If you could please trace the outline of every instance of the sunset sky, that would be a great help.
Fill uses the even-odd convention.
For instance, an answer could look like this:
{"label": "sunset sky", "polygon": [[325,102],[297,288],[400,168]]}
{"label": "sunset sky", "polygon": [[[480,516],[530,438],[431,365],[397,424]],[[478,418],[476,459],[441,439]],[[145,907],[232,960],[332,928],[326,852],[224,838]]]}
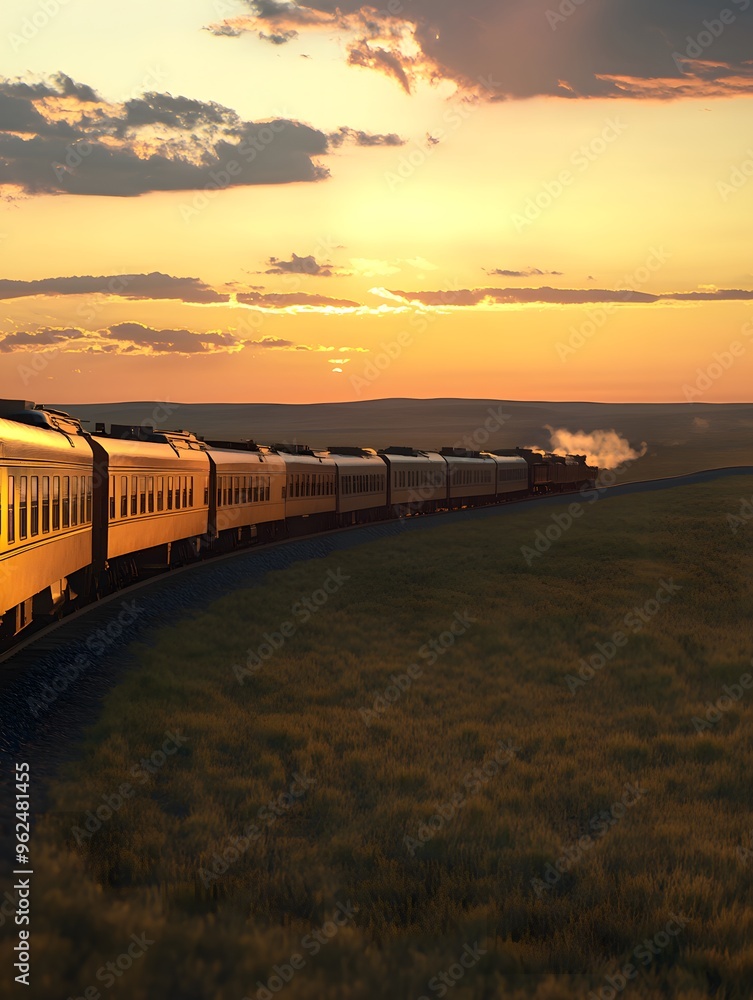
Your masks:
{"label": "sunset sky", "polygon": [[72,403],[151,398],[187,401],[340,401],[399,396],[618,401],[750,401],[753,370],[753,0],[731,0],[724,6],[693,0],[386,0],[374,6],[350,0],[296,4],[267,0],[132,0],[121,8],[95,0],[5,0],[0,17],[3,79],[0,83],[0,301],[0,396]]}

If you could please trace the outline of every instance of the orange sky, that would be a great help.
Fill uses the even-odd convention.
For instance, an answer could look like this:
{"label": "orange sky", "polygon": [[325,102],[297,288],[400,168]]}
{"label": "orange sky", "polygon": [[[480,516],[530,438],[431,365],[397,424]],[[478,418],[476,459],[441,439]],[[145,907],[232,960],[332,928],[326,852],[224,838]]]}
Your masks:
{"label": "orange sky", "polygon": [[613,400],[749,400],[753,362],[753,277],[749,232],[753,210],[750,48],[753,18],[748,0],[731,0],[727,25],[706,31],[707,5],[659,3],[614,26],[587,4],[564,19],[544,0],[415,0],[376,11],[358,3],[267,4],[263,9],[241,0],[192,0],[158,8],[141,0],[118,12],[86,0],[43,10],[37,0],[14,0],[2,12],[6,82],[0,86],[0,253],[0,392],[3,396],[74,402],[137,398],[302,402],[405,396],[444,396]]}

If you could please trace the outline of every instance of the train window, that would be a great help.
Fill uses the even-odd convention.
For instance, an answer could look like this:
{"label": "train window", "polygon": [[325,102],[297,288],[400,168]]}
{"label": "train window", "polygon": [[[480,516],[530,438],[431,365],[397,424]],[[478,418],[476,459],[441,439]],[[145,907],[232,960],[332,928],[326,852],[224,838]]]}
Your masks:
{"label": "train window", "polygon": [[233,479],[233,503],[237,506],[240,502],[240,478],[236,476]]}
{"label": "train window", "polygon": [[42,479],[42,502],[41,506],[42,512],[42,533],[48,533],[50,529],[50,477],[45,475]]}
{"label": "train window", "polygon": [[78,476],[73,476],[71,483],[71,525],[75,527],[78,523]]}
{"label": "train window", "polygon": [[139,489],[139,513],[144,515],[147,511],[146,498],[146,476],[140,476],[138,485]]}
{"label": "train window", "polygon": [[154,490],[154,477],[151,476],[147,478],[147,493],[148,513],[153,513],[155,508],[154,503],[155,503]]}
{"label": "train window", "polygon": [[188,485],[187,487],[188,480],[188,476],[181,477],[182,483],[182,507],[185,508],[188,506]]}
{"label": "train window", "polygon": [[167,509],[172,511],[173,507],[173,477],[167,477]]}
{"label": "train window", "polygon": [[131,500],[130,503],[130,512],[132,516],[136,515],[138,510],[137,505],[137,476],[131,476],[130,489]]}
{"label": "train window", "polygon": [[128,517],[128,479],[124,476],[120,476],[120,517]]}
{"label": "train window", "polygon": [[188,505],[193,508],[194,504],[194,477],[188,477]]}
{"label": "train window", "polygon": [[156,506],[157,512],[161,512],[164,508],[164,477],[157,477],[156,484]]}
{"label": "train window", "polygon": [[30,486],[30,504],[31,508],[30,523],[30,534],[35,537],[39,532],[39,481],[37,476],[32,476]]}
{"label": "train window", "polygon": [[70,523],[70,477],[64,476],[62,483],[62,526],[64,529],[69,527]]}
{"label": "train window", "polygon": [[15,477],[10,476],[8,480],[8,526],[7,531],[9,544],[15,542]]}
{"label": "train window", "polygon": [[24,540],[27,536],[27,477],[23,476],[19,478],[19,537]]}
{"label": "train window", "polygon": [[177,510],[181,509],[181,500],[182,478],[184,478],[178,475],[175,479],[174,504],[174,508]]}
{"label": "train window", "polygon": [[208,506],[209,500],[209,481],[205,476],[204,480],[203,501],[204,506]]}
{"label": "train window", "polygon": [[271,498],[271,476],[265,476],[264,490],[265,492],[265,500],[268,502]]}
{"label": "train window", "polygon": [[114,521],[116,514],[116,481],[114,476],[109,476],[109,519]]}
{"label": "train window", "polygon": [[7,534],[9,543],[14,542],[15,538],[15,478],[11,476],[8,479],[8,523]]}
{"label": "train window", "polygon": [[260,500],[260,477],[255,475],[251,477],[252,486],[249,492],[249,497],[250,501],[255,503]]}
{"label": "train window", "polygon": [[248,477],[242,476],[240,479],[240,504],[247,504],[248,495],[248,491],[247,487]]}
{"label": "train window", "polygon": [[55,476],[52,480],[52,530],[56,531],[60,530],[60,476]]}
{"label": "train window", "polygon": [[222,498],[221,477],[218,477],[217,480],[216,495],[217,493],[216,502],[217,507],[220,507],[222,504]]}
{"label": "train window", "polygon": [[93,477],[86,477],[86,519],[87,523],[91,523],[92,519],[93,484]]}

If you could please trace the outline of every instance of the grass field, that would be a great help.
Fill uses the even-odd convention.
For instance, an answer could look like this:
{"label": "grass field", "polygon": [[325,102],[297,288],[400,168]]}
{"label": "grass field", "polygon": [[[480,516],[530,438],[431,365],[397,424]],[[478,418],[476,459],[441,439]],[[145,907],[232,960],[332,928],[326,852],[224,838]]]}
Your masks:
{"label": "grass field", "polygon": [[258,1000],[482,998],[744,998],[753,982],[753,737],[753,634],[753,521],[730,526],[725,517],[753,495],[753,476],[594,504],[540,555],[534,542],[566,508],[526,510],[382,540],[271,575],[264,587],[230,594],[207,612],[133,650],[137,663],[106,699],[99,719],[51,790],[51,809],[35,827],[35,981],[27,996]]}

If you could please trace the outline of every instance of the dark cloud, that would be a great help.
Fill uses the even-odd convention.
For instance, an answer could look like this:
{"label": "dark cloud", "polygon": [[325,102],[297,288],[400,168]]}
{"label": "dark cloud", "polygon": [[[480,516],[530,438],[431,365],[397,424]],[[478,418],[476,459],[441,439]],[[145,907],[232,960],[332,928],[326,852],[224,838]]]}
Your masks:
{"label": "dark cloud", "polygon": [[[60,351],[70,354],[112,354],[128,356],[165,356],[176,355],[187,357],[237,353],[243,350],[268,350],[314,352],[333,352],[333,346],[300,344],[291,340],[269,336],[256,340],[244,340],[234,334],[219,331],[197,332],[184,329],[155,329],[139,323],[121,323],[102,330],[88,331],[76,328],[42,328],[36,331],[20,331],[0,335],[0,354]],[[356,347],[339,347],[340,352],[361,352],[366,349]]]}
{"label": "dark cloud", "polygon": [[102,334],[105,338],[129,343],[137,347],[148,347],[151,353],[162,354],[179,354],[186,355],[227,351],[240,346],[238,341],[232,334],[219,332],[197,333],[184,329],[172,329],[158,330],[135,323],[123,323],[112,326]]}
{"label": "dark cloud", "polygon": [[550,276],[561,276],[563,272],[547,270],[543,270],[536,268],[528,268],[524,270],[510,270],[498,269],[487,270],[487,273],[492,276],[513,277]]}
{"label": "dark cloud", "polygon": [[218,37],[238,37],[245,33],[242,29],[235,27],[229,23],[223,23],[225,24],[211,25],[206,27],[205,30]]}
{"label": "dark cloud", "polygon": [[[328,177],[328,171],[313,160],[329,150],[326,134],[297,122],[281,119],[270,122],[243,122],[231,108],[168,94],[150,93],[119,106],[102,103],[92,110],[87,102],[100,101],[92,89],[60,74],[49,83],[27,83],[23,81],[0,81],[0,185],[14,185],[31,194],[67,194],[131,197],[154,191],[197,191],[249,185],[317,181]],[[78,117],[71,117],[69,106],[65,119],[44,103],[49,97],[70,98],[78,109]]]}
{"label": "dark cloud", "polygon": [[31,82],[19,79],[13,80],[5,79],[0,81],[0,92],[11,96],[36,100],[52,97],[60,97],[71,98],[81,103],[100,102],[101,98],[92,88],[85,84],[78,83],[64,73],[60,72],[51,76],[48,81]]}
{"label": "dark cloud", "polygon": [[285,274],[303,274],[324,277],[329,277],[333,275],[333,265],[318,263],[313,255],[300,257],[293,252],[291,260],[287,261],[281,260],[275,257],[270,257],[268,261],[270,267],[263,273],[276,275]]}
{"label": "dark cloud", "polygon": [[294,342],[280,338],[269,337],[265,337],[257,341],[249,340],[244,343],[245,348],[278,349],[288,349],[297,347]]}
{"label": "dark cloud", "polygon": [[267,34],[263,32],[259,32],[259,37],[261,40],[268,41],[275,45],[283,45],[298,37],[298,31],[292,29],[283,32]]}
{"label": "dark cloud", "polygon": [[338,147],[347,142],[355,143],[355,145],[368,147],[383,146],[393,147],[404,145],[406,141],[395,133],[383,134],[373,134],[343,126],[336,132],[328,135],[331,147]]}
{"label": "dark cloud", "polygon": [[[390,75],[409,93],[417,75],[449,78],[492,99],[554,95],[564,97],[634,97],[668,99],[679,97],[750,93],[753,88],[753,11],[744,0],[732,0],[723,8],[703,0],[618,0],[563,4],[550,0],[401,0],[395,14],[360,0],[313,0],[297,4],[267,2],[251,4],[245,30],[254,30],[270,22],[278,32],[313,26],[349,28],[356,35],[349,48],[349,62]],[[401,28],[409,32],[420,54],[401,43]],[[719,18],[722,9],[730,10],[733,20],[725,25]],[[235,19],[236,31],[244,27],[243,18]],[[713,33],[704,21],[713,23]]]}
{"label": "dark cloud", "polygon": [[263,308],[285,308],[291,306],[313,306],[347,308],[358,308],[360,304],[352,300],[332,298],[316,294],[297,292],[293,293],[251,292],[237,294],[238,302]]}
{"label": "dark cloud", "polygon": [[[59,73],[50,84],[0,80],[0,186],[17,186],[30,195],[61,194],[120,197],[133,197],[156,191],[205,191],[212,194],[229,187],[320,181],[329,177],[329,171],[316,160],[347,139],[361,146],[396,145],[402,141],[395,136],[377,136],[344,127],[333,137],[300,122],[284,119],[267,122],[245,122],[233,110],[218,104],[153,91],[119,105],[105,104],[90,88]],[[46,100],[53,97],[75,101],[72,115],[70,101],[64,112]]]}
{"label": "dark cloud", "polygon": [[192,130],[204,125],[240,125],[240,119],[234,111],[216,103],[211,103],[165,94],[150,92],[141,97],[127,101],[124,106],[125,112],[125,125],[135,127],[156,124],[182,129]]}
{"label": "dark cloud", "polygon": [[19,331],[3,335],[0,339],[0,353],[10,353],[16,351],[26,351],[40,348],[49,349],[63,342],[84,336],[81,330],[68,328],[62,329],[42,328],[33,332]]}
{"label": "dark cloud", "polygon": [[157,272],[146,274],[56,277],[29,281],[10,279],[0,279],[0,300],[5,300],[37,295],[56,296],[96,294],[112,295],[129,299],[175,299],[189,303],[220,303],[228,301],[228,296],[216,291],[197,278],[176,277]]}
{"label": "dark cloud", "polygon": [[470,307],[482,304],[537,304],[584,305],[600,303],[654,303],[662,301],[753,301],[753,290],[727,290],[661,293],[657,294],[628,290],[590,289],[556,289],[549,287],[537,288],[487,288],[438,291],[415,291],[389,290],[389,294],[409,302],[416,302],[426,306],[445,306]]}

